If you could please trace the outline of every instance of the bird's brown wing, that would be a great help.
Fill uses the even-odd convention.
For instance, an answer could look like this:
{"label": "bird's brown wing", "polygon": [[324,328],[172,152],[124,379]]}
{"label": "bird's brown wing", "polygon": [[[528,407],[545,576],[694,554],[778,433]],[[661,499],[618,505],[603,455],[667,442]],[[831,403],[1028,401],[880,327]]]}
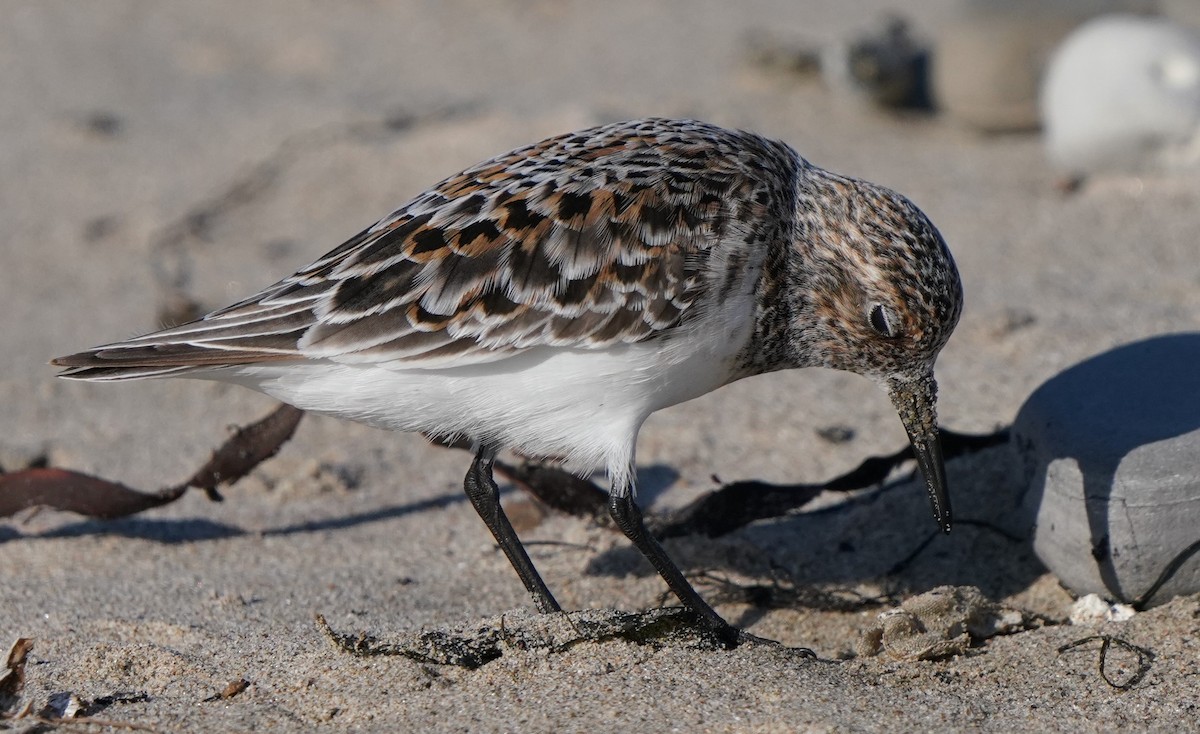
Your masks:
{"label": "bird's brown wing", "polygon": [[316,359],[386,363],[418,368],[492,361],[535,346],[592,348],[653,338],[684,322],[701,295],[712,250],[728,238],[748,239],[747,223],[765,216],[765,201],[754,192],[773,183],[747,142],[760,143],[766,161],[774,145],[753,136],[693,122],[646,120],[611,125],[553,138],[488,161],[445,180],[304,269],[248,299],[187,324],[55,360],[68,369],[61,376],[85,379],[120,379],[176,373],[197,368],[277,360]]}

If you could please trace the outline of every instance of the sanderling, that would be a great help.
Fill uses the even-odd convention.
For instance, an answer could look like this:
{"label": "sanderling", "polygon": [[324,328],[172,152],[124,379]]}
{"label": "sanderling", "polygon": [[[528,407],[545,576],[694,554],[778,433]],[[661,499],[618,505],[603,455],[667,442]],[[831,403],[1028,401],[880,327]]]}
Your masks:
{"label": "sanderling", "polygon": [[441,182],[305,268],[239,303],[180,326],[53,360],[65,377],[101,382],[177,375],[243,384],[301,408],[391,429],[471,440],[476,455],[464,482],[466,493],[543,613],[560,610],[499,505],[492,461],[503,447],[530,457],[555,457],[578,469],[606,468],[611,484],[610,513],[681,601],[731,645],[739,635],[702,599],[646,528],[634,497],[634,453],[639,428],[650,414],[744,377],[787,368],[822,366],[857,372],[886,387],[916,452],[938,523],[948,531],[950,519],[935,413],[934,360],[958,321],[962,296],[957,270],[941,235],[917,207],[889,189],[818,169],[782,142],[694,121],[647,119],[611,124],[547,139],[474,166]]}

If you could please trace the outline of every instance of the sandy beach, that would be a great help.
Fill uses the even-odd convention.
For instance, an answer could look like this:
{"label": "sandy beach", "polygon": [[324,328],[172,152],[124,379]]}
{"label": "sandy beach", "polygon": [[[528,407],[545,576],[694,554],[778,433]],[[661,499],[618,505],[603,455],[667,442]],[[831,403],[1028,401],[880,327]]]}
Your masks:
{"label": "sandy beach", "polygon": [[[151,491],[186,479],[231,432],[273,410],[269,398],[232,386],[183,379],[104,385],[57,381],[50,358],[155,329],[184,302],[205,310],[230,304],[306,264],[448,174],[519,145],[597,123],[648,116],[697,118],[786,140],[814,164],[902,191],[935,221],[955,255],[967,296],[964,316],[938,363],[941,424],[968,435],[1003,431],[1039,384],[1091,355],[1156,334],[1196,331],[1200,312],[1200,174],[1183,172],[1098,176],[1064,192],[1036,134],[982,135],[936,113],[885,113],[832,92],[813,77],[762,64],[753,51],[764,37],[815,47],[842,39],[866,19],[893,9],[930,34],[956,4],[951,1],[574,2],[145,2],[6,2],[0,46],[0,294],[7,348],[0,352],[0,466],[11,472],[38,460]],[[67,730],[250,731],[788,732],[793,731],[1200,731],[1200,596],[1183,597],[1119,623],[1068,625],[1072,599],[1009,526],[1025,480],[1007,443],[952,459],[946,467],[960,525],[940,537],[910,463],[879,488],[822,497],[813,510],[750,525],[713,539],[694,534],[665,541],[670,553],[730,622],[783,644],[713,650],[685,633],[656,640],[573,638],[582,623],[540,617],[461,491],[469,454],[331,418],[308,415],[282,451],[212,503],[198,491],[162,508],[111,522],[46,511],[0,520],[0,647],[31,638],[20,718],[0,719],[0,729],[38,731],[55,701],[75,696],[85,709]],[[734,479],[820,484],[907,443],[888,398],[863,378],[822,369],[753,377],[651,417],[637,446],[641,505],[664,514]],[[541,572],[565,609],[640,611],[671,603],[661,579],[617,531],[535,506],[523,493],[507,487],[504,499]],[[978,587],[989,599],[1027,614],[1021,628],[934,660],[855,656],[862,636],[890,604],[943,585]],[[334,631],[390,645],[430,631],[453,637],[492,631],[497,657],[474,668],[384,654],[356,655],[331,643],[316,614]],[[1060,648],[1102,634],[1121,639],[1100,669],[1100,641]],[[772,591],[739,596],[726,583]]]}

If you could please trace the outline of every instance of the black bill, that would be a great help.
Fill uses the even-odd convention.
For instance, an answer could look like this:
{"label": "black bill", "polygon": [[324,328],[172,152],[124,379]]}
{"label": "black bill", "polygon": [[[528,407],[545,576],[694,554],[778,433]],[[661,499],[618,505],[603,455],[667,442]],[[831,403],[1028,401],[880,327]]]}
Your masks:
{"label": "black bill", "polygon": [[952,524],[951,511],[945,476],[945,470],[936,417],[936,402],[937,386],[934,377],[930,374],[914,380],[890,379],[887,384],[888,392],[908,435],[920,470],[925,480],[935,520],[944,532],[949,532]]}

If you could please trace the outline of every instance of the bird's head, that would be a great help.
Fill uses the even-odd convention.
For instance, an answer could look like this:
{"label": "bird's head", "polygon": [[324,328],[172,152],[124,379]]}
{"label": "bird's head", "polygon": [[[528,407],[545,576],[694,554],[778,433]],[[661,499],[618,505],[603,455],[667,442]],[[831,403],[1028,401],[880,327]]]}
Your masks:
{"label": "bird's head", "polygon": [[862,374],[881,384],[887,391],[905,427],[928,486],[935,517],[943,530],[949,530],[950,514],[936,419],[936,383],[933,376],[934,361],[960,319],[963,295],[958,272],[943,238],[925,215],[907,199],[883,187],[809,168],[802,182],[791,261],[791,280],[800,290],[790,332],[797,360]]}

